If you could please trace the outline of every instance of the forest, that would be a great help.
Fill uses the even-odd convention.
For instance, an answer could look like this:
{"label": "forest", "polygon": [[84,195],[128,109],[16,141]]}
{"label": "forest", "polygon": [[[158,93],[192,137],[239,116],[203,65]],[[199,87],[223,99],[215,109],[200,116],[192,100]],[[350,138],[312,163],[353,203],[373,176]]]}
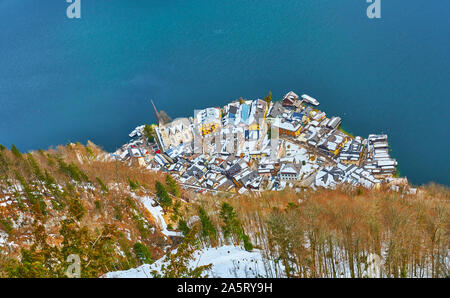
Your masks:
{"label": "forest", "polygon": [[[205,268],[186,269],[185,265],[197,248],[227,245],[241,246],[247,251],[260,251],[265,261],[262,277],[314,278],[319,277],[396,277],[449,277],[450,223],[448,219],[450,191],[448,187],[432,184],[421,186],[415,195],[383,188],[374,190],[344,186],[334,190],[287,190],[280,192],[264,192],[257,195],[199,194],[183,190],[170,175],[153,172],[132,163],[125,163],[112,159],[100,148],[90,142],[86,145],[70,144],[45,151],[39,151],[23,154],[14,146],[9,149],[0,147],[0,277],[64,277],[70,254],[78,254],[82,261],[81,277],[99,277],[108,272],[133,268],[164,257],[171,261],[166,271],[154,274],[159,277],[200,277]],[[161,233],[162,228],[142,203],[141,197],[153,197],[164,212],[167,230],[179,232],[184,237],[168,237]],[[175,248],[179,248],[176,253],[170,252]]]}

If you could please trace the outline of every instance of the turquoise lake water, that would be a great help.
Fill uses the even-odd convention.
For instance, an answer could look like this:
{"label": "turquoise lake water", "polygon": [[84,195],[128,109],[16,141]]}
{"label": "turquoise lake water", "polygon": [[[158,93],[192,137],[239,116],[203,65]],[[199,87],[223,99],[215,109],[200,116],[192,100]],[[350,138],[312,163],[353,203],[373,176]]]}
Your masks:
{"label": "turquoise lake water", "polygon": [[343,118],[343,129],[364,137],[371,133],[388,133],[393,157],[398,159],[401,172],[413,183],[420,184],[433,181],[450,186],[450,133],[449,129],[450,91],[450,0],[382,0],[382,19],[372,21],[366,17],[366,0],[258,0],[194,0],[188,1],[82,0],[82,20],[70,20],[65,15],[66,0],[0,0],[0,143],[9,146],[14,143],[23,151],[53,146],[78,141],[84,143],[89,139],[111,152],[128,140],[128,134],[136,125],[154,122],[150,98],[173,118],[192,114],[195,108],[222,105],[234,99],[264,97],[270,89],[277,100],[290,89],[301,94],[306,93],[318,99],[329,116],[338,115]]}

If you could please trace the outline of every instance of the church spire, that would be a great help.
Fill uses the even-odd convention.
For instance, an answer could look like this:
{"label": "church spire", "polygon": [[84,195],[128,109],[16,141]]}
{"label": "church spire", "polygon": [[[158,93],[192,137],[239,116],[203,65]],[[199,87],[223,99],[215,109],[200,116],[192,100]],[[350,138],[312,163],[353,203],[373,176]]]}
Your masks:
{"label": "church spire", "polygon": [[158,112],[154,103],[152,99],[151,100],[151,101],[154,111],[158,126],[160,125],[160,117],[159,112]]}

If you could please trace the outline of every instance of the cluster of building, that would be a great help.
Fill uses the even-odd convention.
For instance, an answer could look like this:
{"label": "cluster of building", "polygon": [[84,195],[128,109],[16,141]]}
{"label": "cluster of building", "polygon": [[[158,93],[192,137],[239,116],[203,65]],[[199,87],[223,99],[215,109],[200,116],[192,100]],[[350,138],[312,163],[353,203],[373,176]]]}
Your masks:
{"label": "cluster of building", "polygon": [[154,134],[154,143],[150,143],[143,134],[144,126],[137,127],[129,136],[134,139],[116,152],[115,156],[122,160],[138,160],[139,164],[153,170],[167,172],[178,180],[183,187],[198,192],[208,191],[242,193],[250,191],[269,190],[280,190],[286,187],[334,187],[339,184],[344,183],[372,188],[392,178],[396,171],[397,162],[390,157],[386,135],[371,135],[366,139],[351,136],[340,129],[342,119],[338,117],[327,118],[326,113],[317,109],[319,102],[306,94],[301,97],[291,91],[285,95],[281,101],[263,100],[236,100],[222,107],[213,107],[194,111],[194,117],[178,118],[169,123],[162,123],[155,107],[158,124],[153,126]]}

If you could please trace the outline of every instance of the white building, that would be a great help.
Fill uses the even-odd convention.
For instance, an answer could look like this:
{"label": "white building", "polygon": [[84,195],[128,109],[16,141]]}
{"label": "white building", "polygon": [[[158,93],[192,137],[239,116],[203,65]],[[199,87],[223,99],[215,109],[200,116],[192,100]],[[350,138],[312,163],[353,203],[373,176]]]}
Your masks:
{"label": "white building", "polygon": [[280,170],[279,172],[279,176],[281,180],[289,181],[292,180],[296,181],[300,180],[300,176],[301,164],[300,164],[287,163],[282,165]]}
{"label": "white building", "polygon": [[187,118],[178,118],[173,121],[164,125],[160,125],[157,129],[156,127],[157,136],[162,147],[161,150],[164,151],[168,150],[169,148],[178,146],[180,143],[184,143],[184,144],[192,142],[194,137],[192,130],[191,121]]}

